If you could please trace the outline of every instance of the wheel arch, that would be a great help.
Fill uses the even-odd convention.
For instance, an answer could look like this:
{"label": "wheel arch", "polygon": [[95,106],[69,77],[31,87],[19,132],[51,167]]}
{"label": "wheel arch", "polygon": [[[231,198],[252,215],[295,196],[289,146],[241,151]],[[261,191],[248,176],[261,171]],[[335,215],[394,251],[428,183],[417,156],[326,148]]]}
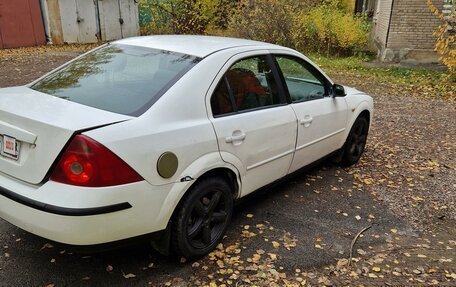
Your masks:
{"label": "wheel arch", "polygon": [[365,117],[368,121],[369,127],[369,131],[372,121],[373,109],[372,109],[370,104],[366,101],[362,101],[356,108],[352,108],[352,114],[346,128],[344,138],[344,143],[353,125],[357,118],[361,117],[359,116]]}
{"label": "wheel arch", "polygon": [[205,179],[213,177],[219,177],[226,181],[231,187],[233,195],[233,200],[239,196],[240,192],[240,179],[238,173],[234,167],[221,166],[215,167],[206,171],[196,178],[188,182],[180,182],[187,185],[184,189],[180,184],[175,184],[165,201],[160,212],[161,221],[164,222],[164,232],[162,236],[156,240],[151,242],[152,243],[152,247],[160,253],[166,256],[170,254],[171,246],[170,247],[172,221],[179,209],[186,196],[192,191],[192,188]]}
{"label": "wheel arch", "polygon": [[220,177],[227,181],[233,191],[233,199],[239,198],[241,187],[240,173],[235,166],[222,161],[219,153],[206,155],[195,162],[186,169],[180,176],[181,180],[180,182],[175,182],[170,189],[159,214],[160,222],[166,227],[182,200],[188,192],[190,192],[193,186],[206,178],[215,176]]}

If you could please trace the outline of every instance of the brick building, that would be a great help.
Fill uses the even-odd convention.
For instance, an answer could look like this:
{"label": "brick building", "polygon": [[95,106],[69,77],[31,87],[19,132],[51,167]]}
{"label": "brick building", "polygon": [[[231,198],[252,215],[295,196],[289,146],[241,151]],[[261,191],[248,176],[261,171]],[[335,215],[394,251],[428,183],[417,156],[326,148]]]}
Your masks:
{"label": "brick building", "polygon": [[[373,25],[372,29],[371,42],[378,52],[378,56],[382,61],[389,62],[416,62],[429,63],[438,61],[438,56],[434,51],[434,46],[436,42],[436,38],[433,34],[441,23],[441,21],[436,15],[432,14],[425,0],[357,0],[355,9],[358,12],[368,15],[372,20]],[[451,3],[449,0],[433,0],[434,5],[439,9],[443,8],[444,2]]]}

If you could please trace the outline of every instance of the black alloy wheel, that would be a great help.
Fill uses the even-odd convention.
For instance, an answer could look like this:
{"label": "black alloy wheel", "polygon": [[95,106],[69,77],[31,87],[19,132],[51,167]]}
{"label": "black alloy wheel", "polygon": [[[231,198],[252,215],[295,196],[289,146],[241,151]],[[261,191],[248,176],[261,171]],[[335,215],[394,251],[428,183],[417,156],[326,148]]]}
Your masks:
{"label": "black alloy wheel", "polygon": [[175,252],[180,255],[190,259],[200,257],[208,253],[214,249],[222,239],[231,218],[233,210],[233,195],[229,185],[223,180],[219,178],[208,178],[196,184],[183,200],[173,219],[172,226],[172,245]]}
{"label": "black alloy wheel", "polygon": [[352,127],[348,136],[345,144],[343,150],[342,165],[347,166],[357,163],[360,159],[364,151],[366,145],[368,132],[369,128],[369,123],[365,117],[358,117]]}

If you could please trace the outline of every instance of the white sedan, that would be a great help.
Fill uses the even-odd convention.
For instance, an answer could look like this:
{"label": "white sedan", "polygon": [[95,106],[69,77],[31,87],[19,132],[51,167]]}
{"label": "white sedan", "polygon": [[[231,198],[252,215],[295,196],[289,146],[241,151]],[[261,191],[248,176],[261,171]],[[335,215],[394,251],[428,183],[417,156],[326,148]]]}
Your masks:
{"label": "white sedan", "polygon": [[0,217],[25,230],[51,240],[73,245],[94,245],[152,234],[157,248],[163,251],[169,248],[179,255],[191,258],[201,256],[211,251],[222,239],[233,212],[233,201],[326,157],[336,155],[343,165],[351,165],[359,160],[364,150],[373,113],[373,99],[362,92],[336,84],[306,57],[294,50],[272,44],[232,38],[196,36],[150,36],[125,39],[101,46],[69,62],[26,86],[0,89]]}

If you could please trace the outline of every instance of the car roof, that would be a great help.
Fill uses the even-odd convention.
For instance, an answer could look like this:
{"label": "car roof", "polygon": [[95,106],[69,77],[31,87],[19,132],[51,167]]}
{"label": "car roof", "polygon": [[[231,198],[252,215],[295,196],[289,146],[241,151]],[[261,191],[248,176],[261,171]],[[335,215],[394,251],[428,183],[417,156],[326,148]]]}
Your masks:
{"label": "car roof", "polygon": [[116,41],[114,43],[131,45],[164,50],[191,55],[203,58],[218,51],[231,48],[251,46],[253,48],[258,49],[285,48],[280,46],[268,43],[250,40],[226,37],[208,36],[182,35],[158,35],[156,36],[144,36],[128,38]]}

